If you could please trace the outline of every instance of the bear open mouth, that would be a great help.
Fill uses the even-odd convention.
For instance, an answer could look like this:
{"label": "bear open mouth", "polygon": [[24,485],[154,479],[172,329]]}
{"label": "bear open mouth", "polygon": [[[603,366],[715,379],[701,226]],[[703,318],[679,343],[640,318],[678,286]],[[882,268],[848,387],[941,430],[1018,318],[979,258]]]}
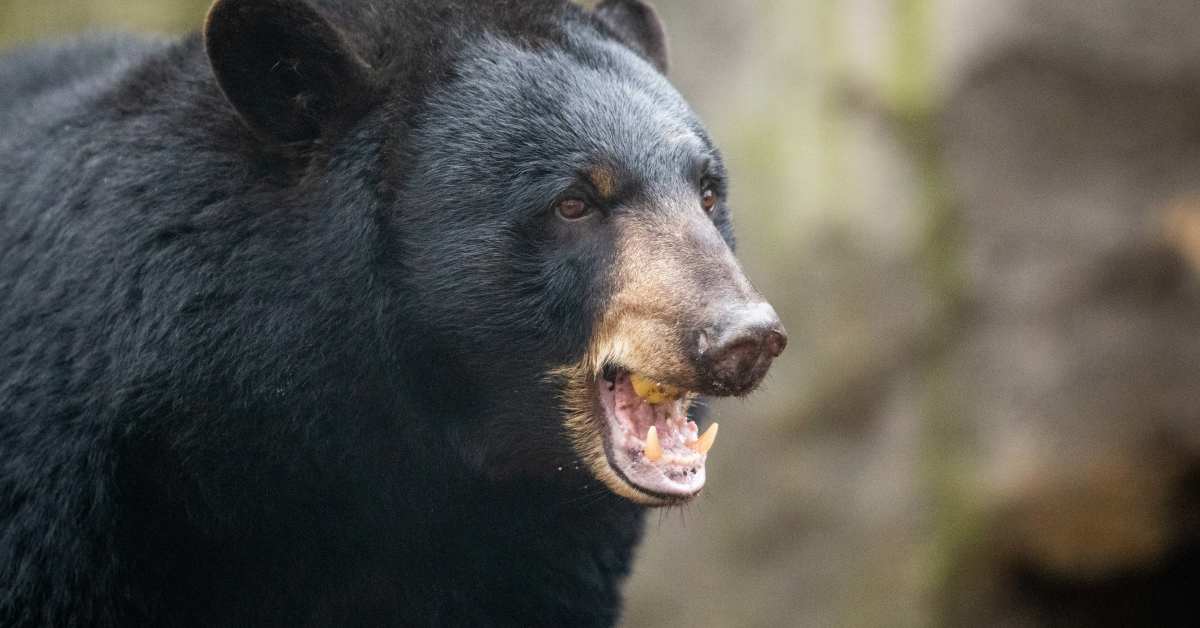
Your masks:
{"label": "bear open mouth", "polygon": [[597,416],[601,418],[605,454],[613,471],[634,489],[653,499],[669,502],[685,500],[697,494],[705,485],[705,461],[716,436],[717,425],[713,423],[703,435],[699,434],[696,423],[688,419],[687,412],[695,395],[686,391],[657,383],[622,368],[608,368],[601,379],[597,380]]}

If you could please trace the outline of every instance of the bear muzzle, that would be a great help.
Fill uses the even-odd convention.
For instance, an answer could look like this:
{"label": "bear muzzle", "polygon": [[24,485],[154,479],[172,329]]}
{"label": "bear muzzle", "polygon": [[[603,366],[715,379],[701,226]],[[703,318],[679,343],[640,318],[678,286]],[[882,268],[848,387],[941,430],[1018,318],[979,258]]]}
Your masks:
{"label": "bear muzzle", "polygon": [[661,218],[632,220],[623,225],[619,260],[614,270],[614,287],[609,306],[599,321],[587,357],[573,368],[568,393],[568,425],[577,449],[596,475],[618,494],[647,505],[663,505],[687,500],[699,493],[705,483],[705,464],[719,430],[715,422],[703,429],[688,417],[691,404],[700,396],[720,397],[745,395],[755,389],[788,344],[788,335],[775,310],[748,281],[728,246],[710,222],[688,219],[669,221]]}
{"label": "bear muzzle", "polygon": [[765,301],[730,307],[721,327],[708,327],[697,332],[696,350],[702,393],[719,396],[743,395],[753,390],[764,378],[774,359],[781,355],[788,343],[787,333],[773,307]]}

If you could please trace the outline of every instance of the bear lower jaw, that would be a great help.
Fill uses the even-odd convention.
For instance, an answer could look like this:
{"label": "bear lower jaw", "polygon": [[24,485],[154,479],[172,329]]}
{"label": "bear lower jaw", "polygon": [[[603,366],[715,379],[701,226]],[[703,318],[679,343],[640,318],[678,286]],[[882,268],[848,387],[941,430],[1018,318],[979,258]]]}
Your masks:
{"label": "bear lower jaw", "polygon": [[717,433],[715,423],[701,436],[695,422],[688,420],[687,411],[695,395],[681,391],[666,397],[656,393],[659,389],[647,386],[645,378],[623,369],[612,369],[594,383],[595,397],[594,412],[600,438],[603,442],[604,470],[609,472],[601,477],[614,492],[644,505],[659,506],[686,501],[699,493],[705,485],[705,461]]}

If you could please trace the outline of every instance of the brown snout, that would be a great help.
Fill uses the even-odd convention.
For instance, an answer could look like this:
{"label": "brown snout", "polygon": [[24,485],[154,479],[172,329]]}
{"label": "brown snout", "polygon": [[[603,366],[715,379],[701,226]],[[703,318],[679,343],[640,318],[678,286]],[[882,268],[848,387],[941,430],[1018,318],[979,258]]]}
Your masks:
{"label": "brown snout", "polygon": [[746,395],[761,383],[772,363],[787,348],[788,336],[776,312],[746,277],[732,251],[711,220],[691,206],[688,211],[626,214],[619,232],[620,257],[615,276],[618,288],[602,321],[595,354],[597,364],[614,364],[675,387],[710,396]]}
{"label": "brown snout", "polygon": [[722,325],[701,331],[698,338],[698,352],[705,385],[715,394],[739,395],[750,392],[762,381],[774,358],[778,357],[786,347],[788,340],[786,332],[774,309],[765,300],[750,304],[737,305],[727,308],[721,317]]}

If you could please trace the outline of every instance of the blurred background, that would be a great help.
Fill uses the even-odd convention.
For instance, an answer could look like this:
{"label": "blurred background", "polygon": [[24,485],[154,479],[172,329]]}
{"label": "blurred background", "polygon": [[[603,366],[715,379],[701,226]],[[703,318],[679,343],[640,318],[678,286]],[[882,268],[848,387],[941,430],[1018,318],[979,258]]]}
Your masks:
{"label": "blurred background", "polygon": [[[703,497],[685,509],[654,512],[629,591],[625,626],[1200,626],[1191,598],[1200,592],[1200,36],[1200,2],[1188,0],[655,0],[673,40],[673,77],[723,146],[733,174],[741,259],[789,326],[792,344],[761,393],[714,407],[723,425]],[[184,31],[199,27],[209,0],[0,0],[0,46],[87,30]]]}

